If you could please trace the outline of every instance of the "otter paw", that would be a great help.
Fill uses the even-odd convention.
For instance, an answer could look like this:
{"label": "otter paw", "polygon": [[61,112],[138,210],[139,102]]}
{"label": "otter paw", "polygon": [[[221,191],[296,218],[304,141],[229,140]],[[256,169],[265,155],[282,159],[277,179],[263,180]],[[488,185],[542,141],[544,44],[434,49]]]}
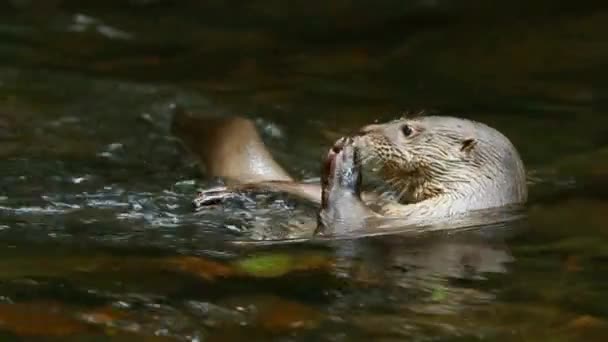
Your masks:
{"label": "otter paw", "polygon": [[199,191],[192,203],[195,210],[199,210],[204,207],[221,204],[226,201],[235,198],[239,198],[243,195],[233,189],[221,186],[213,188]]}
{"label": "otter paw", "polygon": [[358,152],[352,143],[352,138],[341,138],[328,152],[324,165],[322,176],[322,205],[318,215],[317,228],[314,235],[321,235],[350,232],[364,228],[366,219],[370,214],[370,210],[364,205],[360,198],[361,178],[361,167]]}
{"label": "otter paw", "polygon": [[357,150],[354,146],[351,138],[340,138],[330,150],[326,158],[323,173],[323,187],[327,190],[343,190],[350,191],[354,193],[359,193],[361,180],[359,154]]}

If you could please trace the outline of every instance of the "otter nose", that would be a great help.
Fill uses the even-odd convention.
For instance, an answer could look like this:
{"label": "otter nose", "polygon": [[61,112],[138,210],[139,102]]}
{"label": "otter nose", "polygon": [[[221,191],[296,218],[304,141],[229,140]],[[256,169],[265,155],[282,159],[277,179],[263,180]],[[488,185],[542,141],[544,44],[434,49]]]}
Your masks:
{"label": "otter nose", "polygon": [[359,135],[364,135],[368,133],[372,132],[379,129],[380,125],[376,124],[371,124],[363,127],[359,130]]}

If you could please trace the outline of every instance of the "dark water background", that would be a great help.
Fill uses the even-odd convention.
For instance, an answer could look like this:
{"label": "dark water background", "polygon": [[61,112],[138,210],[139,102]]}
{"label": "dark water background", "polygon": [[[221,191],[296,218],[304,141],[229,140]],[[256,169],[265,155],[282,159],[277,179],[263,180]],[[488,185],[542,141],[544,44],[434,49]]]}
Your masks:
{"label": "dark water background", "polygon": [[[12,0],[0,1],[0,340],[125,340],[254,341],[578,341],[603,340],[608,331],[608,33],[608,5],[603,1],[462,1],[440,0],[396,1],[178,1],[146,0],[117,1]],[[529,170],[531,199],[526,223],[462,234],[416,238],[387,238],[258,249],[228,248],[221,242],[249,224],[282,221],[294,213],[293,203],[276,201],[255,211],[211,209],[201,214],[192,213],[190,201],[198,188],[216,184],[198,171],[195,161],[182,150],[169,132],[171,106],[177,103],[200,113],[245,115],[255,120],[276,157],[297,177],[317,177],[320,157],[335,136],[370,122],[395,118],[405,111],[424,109],[480,120],[498,128],[515,142]]]}

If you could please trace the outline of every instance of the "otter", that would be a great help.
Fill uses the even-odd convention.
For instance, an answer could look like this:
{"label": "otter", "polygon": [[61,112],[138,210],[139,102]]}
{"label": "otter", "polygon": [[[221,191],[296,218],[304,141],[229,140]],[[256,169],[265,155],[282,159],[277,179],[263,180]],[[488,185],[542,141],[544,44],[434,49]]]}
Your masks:
{"label": "otter", "polygon": [[[316,234],[324,234],[364,229],[371,226],[380,227],[387,224],[371,224],[380,219],[398,219],[399,224],[421,224],[486,209],[523,205],[527,200],[526,172],[519,153],[507,137],[495,129],[482,123],[462,118],[443,116],[422,116],[400,119],[381,124],[368,125],[347,137],[339,139],[330,150],[323,164],[321,185],[297,182],[287,174],[272,157],[259,137],[254,125],[248,120],[240,117],[205,119],[183,112],[174,114],[173,131],[200,158],[209,175],[228,179],[228,186],[203,190],[194,201],[196,207],[217,203],[246,191],[263,190],[286,192],[320,204]],[[361,193],[361,167],[375,166],[383,179],[395,189],[396,200],[380,204],[380,208],[372,211],[371,206],[379,203],[379,193]]]}
{"label": "otter", "polygon": [[365,126],[354,140],[354,145],[359,148],[363,160],[376,160],[380,166],[380,172],[385,179],[401,191],[399,201],[406,204],[392,203],[382,207],[383,214],[390,216],[412,216],[417,218],[446,216],[471,211],[524,203],[527,201],[527,188],[525,167],[518,152],[509,139],[497,130],[482,123],[460,118],[444,116],[423,116],[416,118],[405,118],[382,124]]}
{"label": "otter", "polygon": [[227,187],[220,187],[204,191],[194,202],[195,207],[218,202],[229,197],[237,196],[240,191],[263,189],[274,191],[283,191],[314,202],[320,202],[320,196],[321,190],[319,184],[309,184],[295,181],[273,158],[261,138],[254,123],[250,120],[242,117],[201,117],[177,107],[172,115],[171,131],[180,141],[185,149],[198,158],[203,172],[210,177],[219,177],[226,181]]}

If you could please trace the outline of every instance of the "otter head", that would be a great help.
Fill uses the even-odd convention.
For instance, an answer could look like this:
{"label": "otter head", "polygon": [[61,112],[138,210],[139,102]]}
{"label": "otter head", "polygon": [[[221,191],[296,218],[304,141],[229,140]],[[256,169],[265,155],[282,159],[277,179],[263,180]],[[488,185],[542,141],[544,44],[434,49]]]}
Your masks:
{"label": "otter head", "polygon": [[487,207],[515,202],[524,202],[526,198],[525,175],[523,165],[515,149],[508,139],[499,132],[490,127],[480,123],[460,118],[436,116],[423,116],[414,118],[405,118],[382,124],[376,124],[363,127],[355,139],[355,144],[359,149],[364,163],[375,160],[381,174],[389,184],[394,185],[399,194],[400,200],[411,203],[418,202],[434,197],[445,195],[455,200],[459,198],[468,198],[469,207]]}

